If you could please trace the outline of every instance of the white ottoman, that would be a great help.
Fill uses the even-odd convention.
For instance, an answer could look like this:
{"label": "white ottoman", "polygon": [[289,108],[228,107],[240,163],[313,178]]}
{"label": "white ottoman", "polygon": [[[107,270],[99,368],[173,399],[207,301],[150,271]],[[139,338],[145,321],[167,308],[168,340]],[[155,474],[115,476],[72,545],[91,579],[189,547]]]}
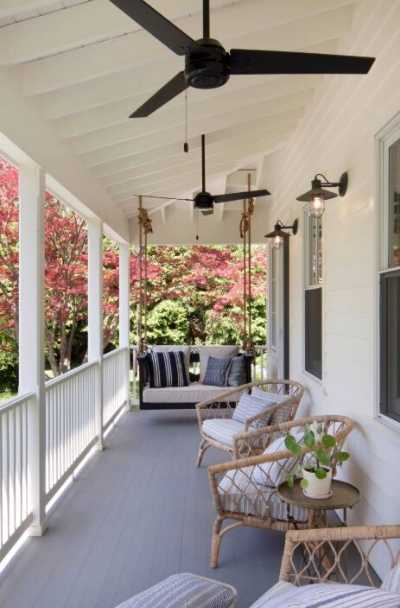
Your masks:
{"label": "white ottoman", "polygon": [[170,608],[234,608],[236,604],[237,592],[232,586],[210,579],[187,573],[180,573],[169,577],[122,603],[116,608],[162,608],[167,605]]}

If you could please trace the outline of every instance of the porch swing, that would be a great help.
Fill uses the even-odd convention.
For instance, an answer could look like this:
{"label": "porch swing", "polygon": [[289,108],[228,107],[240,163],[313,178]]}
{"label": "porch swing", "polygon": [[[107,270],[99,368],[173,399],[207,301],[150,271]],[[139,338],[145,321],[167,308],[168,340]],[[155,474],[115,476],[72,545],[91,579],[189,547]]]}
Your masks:
{"label": "porch swing", "polygon": [[[244,200],[239,229],[243,245],[243,293],[244,309],[242,345],[171,345],[149,345],[147,333],[149,283],[148,278],[148,235],[153,232],[151,220],[143,204],[143,198],[140,195],[138,220],[139,230],[138,273],[139,297],[137,323],[138,341],[139,391],[139,405],[141,410],[195,409],[196,403],[219,396],[225,387],[205,383],[207,367],[209,358],[226,359],[240,358],[242,371],[240,385],[251,381],[251,369],[254,358],[254,349],[252,337],[252,317],[251,304],[252,290],[251,271],[252,267],[251,244],[251,221],[254,210],[254,199]],[[157,386],[156,376],[151,369],[156,353],[176,353],[181,351],[188,381],[187,386]],[[226,389],[238,384],[226,384]],[[251,177],[249,173],[249,186]],[[193,366],[197,367],[195,372]]]}

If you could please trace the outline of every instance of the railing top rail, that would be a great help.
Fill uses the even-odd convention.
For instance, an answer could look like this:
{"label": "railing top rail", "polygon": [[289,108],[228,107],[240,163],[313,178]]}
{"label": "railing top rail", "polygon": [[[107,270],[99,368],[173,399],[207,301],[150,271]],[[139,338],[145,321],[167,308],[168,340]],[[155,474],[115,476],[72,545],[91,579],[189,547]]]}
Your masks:
{"label": "railing top rail", "polygon": [[128,352],[130,348],[126,347],[120,347],[122,348],[115,349],[107,353],[103,356],[103,359],[108,359],[113,357],[124,352]]}
{"label": "railing top rail", "polygon": [[35,394],[31,392],[31,393],[22,394],[7,400],[0,404],[0,415],[8,411],[17,407],[21,404],[35,397]]}
{"label": "railing top rail", "polygon": [[99,361],[90,362],[80,365],[80,366],[62,374],[50,380],[49,380],[44,384],[46,389],[53,387],[52,386],[60,384],[67,381],[72,378],[98,365]]}

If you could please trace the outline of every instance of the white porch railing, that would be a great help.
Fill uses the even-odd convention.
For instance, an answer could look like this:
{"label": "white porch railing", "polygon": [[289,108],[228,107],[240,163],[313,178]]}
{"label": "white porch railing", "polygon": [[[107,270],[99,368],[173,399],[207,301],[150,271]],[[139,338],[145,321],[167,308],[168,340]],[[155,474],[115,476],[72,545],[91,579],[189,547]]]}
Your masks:
{"label": "white porch railing", "polygon": [[129,348],[121,348],[106,354],[103,359],[103,427],[107,428],[126,404],[127,404],[129,396]]}
{"label": "white porch railing", "polygon": [[98,362],[83,365],[54,379],[47,382],[45,390],[46,414],[46,497],[48,501],[54,495],[96,442],[96,377],[99,372]]}
{"label": "white porch railing", "polygon": [[[98,441],[100,412],[102,412],[101,428],[106,429],[129,402],[129,348],[122,348],[105,355],[101,365],[98,361],[85,364],[45,383],[45,418],[46,422],[45,459],[45,504],[49,502]],[[7,555],[33,521],[33,480],[32,473],[36,450],[34,435],[37,398],[35,394],[27,394],[8,401],[0,406],[0,561]],[[102,378],[98,377],[102,369]],[[103,400],[101,404],[101,391]]]}
{"label": "white porch railing", "polygon": [[31,452],[29,443],[30,439],[30,418],[35,402],[35,395],[29,394],[12,399],[0,407],[0,561],[20,538],[32,522],[32,510],[30,480],[30,456]]}

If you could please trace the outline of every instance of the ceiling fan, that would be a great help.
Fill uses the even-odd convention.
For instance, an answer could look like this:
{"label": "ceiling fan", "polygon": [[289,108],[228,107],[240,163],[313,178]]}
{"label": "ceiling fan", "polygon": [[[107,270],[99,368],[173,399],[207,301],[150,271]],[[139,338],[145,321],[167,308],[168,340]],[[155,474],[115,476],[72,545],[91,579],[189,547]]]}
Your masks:
{"label": "ceiling fan", "polygon": [[149,198],[186,201],[194,203],[194,208],[201,211],[203,215],[208,215],[213,214],[214,204],[248,199],[270,195],[268,190],[264,189],[223,194],[219,195],[211,195],[206,189],[206,174],[205,151],[205,135],[202,133],[201,138],[202,180],[201,191],[197,193],[193,199],[187,198],[180,198],[164,196],[153,196],[149,194]]}
{"label": "ceiling fan", "polygon": [[210,11],[209,0],[203,0],[203,38],[194,40],[143,0],[111,0],[111,2],[178,55],[185,55],[185,68],[175,76],[133,113],[129,117],[146,117],[167,103],[190,86],[201,89],[210,89],[222,86],[228,81],[231,75],[262,74],[266,75],[277,74],[367,74],[376,59],[369,57],[280,51],[233,49],[226,51],[220,42],[210,37]]}

